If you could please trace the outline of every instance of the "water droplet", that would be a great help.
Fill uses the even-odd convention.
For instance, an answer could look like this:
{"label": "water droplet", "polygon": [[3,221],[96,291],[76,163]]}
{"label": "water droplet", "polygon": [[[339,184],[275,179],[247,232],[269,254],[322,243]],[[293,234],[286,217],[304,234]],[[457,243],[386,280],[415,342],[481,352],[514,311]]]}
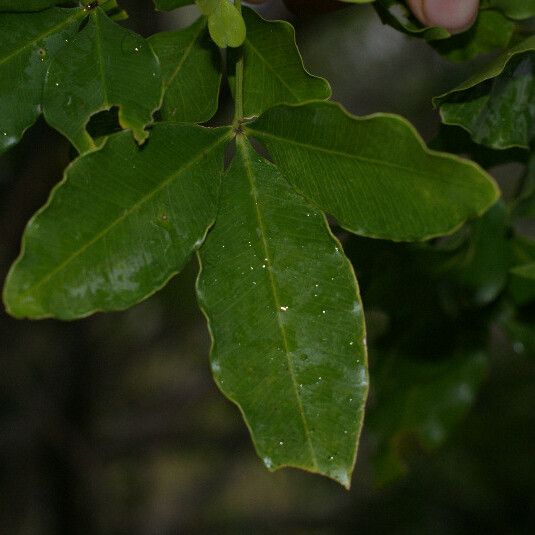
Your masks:
{"label": "water droplet", "polygon": [[281,305],[280,310],[286,312],[288,310],[288,306],[282,306]]}
{"label": "water droplet", "polygon": [[273,466],[273,461],[268,457],[264,457],[263,460],[265,466],[269,469]]}
{"label": "water droplet", "polygon": [[140,48],[139,50],[139,47],[134,47],[134,51],[137,52],[139,52]]}
{"label": "water droplet", "polygon": [[322,381],[322,377],[320,377],[322,376],[318,377],[318,381]]}
{"label": "water droplet", "polygon": [[218,361],[213,361],[211,366],[213,373],[218,374],[221,372],[221,367]]}
{"label": "water droplet", "polygon": [[322,314],[326,314],[326,310],[322,310]]}
{"label": "water droplet", "polygon": [[60,83],[59,85],[59,82],[56,82],[55,85],[57,87],[59,87]]}
{"label": "water droplet", "polygon": [[352,341],[348,344],[351,346],[355,345],[354,344],[354,342]]}
{"label": "water droplet", "polygon": [[329,458],[330,461],[333,461],[334,460],[334,456],[332,454]]}
{"label": "water droplet", "polygon": [[263,263],[262,268],[265,269],[266,267],[265,263],[264,265]]}
{"label": "water droplet", "polygon": [[348,432],[347,430],[346,430],[344,430],[344,434],[346,434],[347,436]]}
{"label": "water droplet", "polygon": [[252,266],[250,266],[250,270],[254,270],[254,267]]}
{"label": "water droplet", "polygon": [[284,444],[284,442],[283,441],[279,441],[279,446],[283,446]]}

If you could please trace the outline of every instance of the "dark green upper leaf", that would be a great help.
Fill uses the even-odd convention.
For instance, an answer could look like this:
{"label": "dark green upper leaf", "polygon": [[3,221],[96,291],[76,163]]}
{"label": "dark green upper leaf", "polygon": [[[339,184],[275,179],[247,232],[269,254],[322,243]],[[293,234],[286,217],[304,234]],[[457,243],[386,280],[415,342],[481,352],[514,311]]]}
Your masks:
{"label": "dark green upper leaf", "polygon": [[223,180],[220,209],[217,221],[200,252],[202,270],[198,284],[199,302],[208,315],[213,336],[212,369],[222,391],[241,408],[251,432],[258,452],[269,469],[292,466],[326,475],[349,487],[367,392],[367,376],[364,320],[357,286],[352,269],[339,244],[330,232],[323,214],[294,192],[274,166],[257,155],[244,138],[238,138],[238,153]]}
{"label": "dark green upper leaf", "polygon": [[55,8],[43,12],[23,14],[1,14],[0,19],[0,153],[19,141],[25,130],[33,124],[41,112],[42,95],[45,75],[51,59],[72,37],[85,13],[80,9],[63,9]]}
{"label": "dark green upper leaf", "polygon": [[328,83],[323,79],[310,75],[305,69],[295,41],[295,31],[289,23],[280,21],[274,22],[266,21],[251,9],[244,9],[243,13],[247,28],[247,36],[242,51],[244,58],[243,108],[246,117],[255,116],[278,104],[295,104],[313,100],[324,100],[330,97],[331,91]]}
{"label": "dark green upper leaf", "polygon": [[351,116],[338,105],[330,103],[311,103],[300,106],[282,106],[271,109],[250,125],[246,129],[265,144],[274,160],[288,180],[299,190],[323,209],[335,216],[340,224],[352,232],[366,236],[397,240],[419,240],[449,233],[457,228],[467,219],[481,214],[493,204],[498,196],[497,186],[487,174],[475,164],[455,156],[429,151],[410,124],[398,116],[380,114],[362,118]]}
{"label": "dark green upper leaf", "polygon": [[388,24],[400,31],[416,37],[421,37],[428,41],[439,40],[449,38],[450,34],[446,29],[437,27],[425,27],[416,20],[404,2],[397,0],[378,0],[373,4],[384,23]]}
{"label": "dark green upper leaf", "polygon": [[528,148],[535,134],[535,59],[535,36],[532,36],[500,56],[482,72],[474,76],[453,90],[438,97],[434,101],[440,108],[443,123],[462,126],[468,131],[476,142],[498,149],[504,149],[512,147],[521,147]]}
{"label": "dark green upper leaf", "polygon": [[217,110],[219,92],[222,74],[221,59],[219,51],[208,35],[206,18],[202,17],[187,29],[171,32],[158,33],[150,38],[149,42],[160,60],[164,85],[164,99],[160,113],[164,120],[176,122],[207,122]]}
{"label": "dark green upper leaf", "polygon": [[535,15],[535,0],[481,0],[481,9],[491,8],[492,9],[498,9],[510,18],[516,20],[526,19]]}
{"label": "dark green upper leaf", "polygon": [[64,134],[81,153],[95,148],[95,143],[86,130],[86,125],[92,115],[119,105],[119,122],[122,127],[131,129],[139,143],[147,138],[148,134],[144,129],[161,103],[162,86],[159,61],[145,39],[112,21],[101,9],[92,10],[86,27],[64,48],[56,55],[49,68],[43,98],[45,118],[49,124]]}
{"label": "dark green upper leaf", "polygon": [[441,40],[432,42],[432,46],[440,53],[444,56],[453,61],[466,61],[478,55],[507,47],[513,35],[515,24],[508,19],[502,14],[496,11],[481,11],[475,23],[469,30],[445,40]]}
{"label": "dark green upper leaf", "polygon": [[4,301],[9,312],[16,317],[42,318],[52,316],[64,319],[82,317],[99,310],[115,310],[127,308],[156,291],[174,274],[180,270],[190,255],[202,242],[208,228],[215,218],[225,142],[228,138],[228,129],[207,130],[193,125],[175,125],[162,123],[153,128],[150,141],[140,150],[128,132],[121,132],[110,137],[102,149],[80,158],[69,167],[64,179],[54,191],[48,203],[30,222],[24,236],[21,256],[12,268],[4,290]]}

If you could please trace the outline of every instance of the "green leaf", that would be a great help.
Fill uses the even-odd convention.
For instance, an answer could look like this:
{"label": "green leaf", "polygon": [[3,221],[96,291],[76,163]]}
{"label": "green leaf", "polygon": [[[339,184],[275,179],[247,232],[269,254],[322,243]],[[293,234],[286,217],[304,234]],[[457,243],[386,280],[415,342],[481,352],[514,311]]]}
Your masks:
{"label": "green leaf", "polygon": [[17,317],[43,318],[52,316],[64,319],[79,318],[100,310],[121,310],[133,305],[161,288],[170,277],[181,269],[193,250],[199,247],[216,214],[217,198],[225,144],[229,137],[229,129],[208,130],[192,125],[178,125],[161,123],[153,128],[149,142],[140,150],[127,131],[110,136],[103,148],[79,158],[68,169],[64,179],[56,188],[47,204],[31,220],[24,235],[21,255],[10,271],[4,290],[4,300],[9,313]]}
{"label": "green leaf", "polygon": [[164,83],[164,99],[160,113],[163,119],[168,121],[202,123],[211,119],[217,110],[222,71],[220,54],[208,35],[206,18],[202,17],[187,29],[171,32],[163,32],[152,36],[149,41],[160,61]]}
{"label": "green leaf", "polygon": [[71,39],[84,15],[83,9],[61,9],[55,8],[38,13],[18,14],[3,14],[0,18],[0,153],[19,141],[25,130],[31,126],[40,115],[44,80],[51,58]]}
{"label": "green leaf", "polygon": [[509,20],[499,12],[495,11],[481,11],[474,25],[468,30],[445,40],[435,41],[431,44],[438,52],[452,61],[466,61],[478,55],[490,52],[499,49],[507,47],[514,33],[515,24]]}
{"label": "green leaf", "polygon": [[520,20],[535,16],[535,0],[482,0],[481,5],[481,9],[497,9],[501,11],[510,18],[516,20]]}
{"label": "green leaf", "polygon": [[377,443],[377,453],[374,461],[377,483],[385,484],[405,473],[406,469],[403,457],[403,446],[410,445],[410,438],[416,438],[425,449],[435,449],[441,445],[455,426],[459,424],[474,401],[487,369],[487,359],[481,352],[435,361],[424,361],[393,355],[381,362],[374,379],[376,399],[374,405],[369,414],[369,423],[370,433]]}
{"label": "green leaf", "polygon": [[188,5],[195,3],[195,0],[154,0],[155,5],[158,10],[171,10]]}
{"label": "green leaf", "polygon": [[504,149],[514,147],[528,148],[535,134],[535,109],[533,102],[535,95],[535,36],[532,36],[500,56],[485,69],[456,88],[434,99],[435,105],[439,106],[442,120],[446,124],[461,126],[467,130],[476,142],[497,149]]}
{"label": "green leaf", "polygon": [[459,281],[463,289],[463,295],[466,301],[472,300],[479,306],[485,305],[496,299],[507,284],[508,272],[511,265],[511,253],[509,241],[509,216],[507,208],[504,202],[498,202],[480,219],[473,223],[467,249],[457,256],[459,262],[455,266],[455,270],[459,277]]}
{"label": "green leaf", "polygon": [[251,9],[244,9],[243,14],[247,29],[247,36],[243,46],[244,68],[243,104],[245,117],[255,116],[278,104],[295,104],[313,100],[323,100],[331,97],[331,90],[327,81],[309,74],[305,69],[295,39],[295,31],[289,23],[280,21],[274,22],[266,21]]}
{"label": "green leaf", "polygon": [[270,470],[291,466],[326,475],[348,487],[355,459],[367,390],[365,331],[362,307],[353,271],[339,244],[330,232],[323,215],[292,190],[274,166],[257,155],[245,139],[238,137],[237,155],[223,180],[220,210],[217,221],[200,252],[202,268],[197,290],[200,304],[207,314],[213,336],[212,367],[217,382],[222,391],[240,407],[251,433],[259,455]]}
{"label": "green leaf", "polygon": [[445,39],[450,37],[450,33],[446,29],[437,27],[426,27],[416,20],[404,2],[397,0],[377,0],[374,4],[375,9],[383,22],[402,32],[415,37],[421,37],[427,41],[431,41]]}
{"label": "green leaf", "polygon": [[95,148],[95,143],[85,129],[92,114],[119,106],[119,124],[126,129],[131,129],[137,141],[142,142],[149,136],[144,127],[151,122],[153,114],[160,105],[162,92],[162,85],[159,62],[146,40],[112,21],[101,9],[91,11],[87,25],[71,42],[56,55],[49,68],[43,97],[45,118],[49,124],[64,134],[81,153]]}
{"label": "green leaf", "polygon": [[247,131],[264,143],[284,175],[296,188],[320,207],[334,216],[343,227],[357,234],[394,240],[422,240],[452,232],[470,218],[484,213],[497,199],[499,192],[491,178],[475,164],[454,156],[430,151],[408,122],[397,116],[382,114],[359,118],[350,115],[337,104],[317,102],[298,106],[281,106],[268,111],[247,127]]}
{"label": "green leaf", "polygon": [[76,0],[0,0],[0,12],[28,12],[43,11],[47,9],[58,5],[73,4],[77,4]]}
{"label": "green leaf", "polygon": [[233,47],[238,47],[242,45],[246,36],[246,27],[242,15],[235,5],[228,0],[196,0],[197,5],[208,18],[208,26],[210,34],[213,40],[220,48]]}

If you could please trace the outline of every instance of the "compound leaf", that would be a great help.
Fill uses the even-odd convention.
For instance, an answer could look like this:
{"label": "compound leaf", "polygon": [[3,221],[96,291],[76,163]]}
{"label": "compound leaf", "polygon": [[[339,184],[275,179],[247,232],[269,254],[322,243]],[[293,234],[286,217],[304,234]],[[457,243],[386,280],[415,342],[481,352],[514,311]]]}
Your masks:
{"label": "compound leaf", "polygon": [[80,9],[63,9],[55,8],[43,12],[33,13],[1,14],[0,23],[0,153],[19,141],[25,130],[33,124],[41,112],[42,95],[45,76],[52,57],[71,39],[84,15],[84,11]]}
{"label": "compound leaf", "polygon": [[152,121],[152,115],[161,104],[162,86],[159,62],[146,40],[112,21],[100,7],[92,10],[86,27],[73,39],[69,46],[64,48],[56,55],[49,68],[43,98],[45,118],[49,124],[64,134],[81,153],[95,148],[96,144],[86,130],[86,125],[93,114],[119,106],[119,124],[126,129],[131,129],[137,141],[142,142],[149,136],[144,127]]}
{"label": "compound leaf", "polygon": [[323,215],[293,190],[273,165],[259,156],[243,137],[238,137],[238,153],[223,180],[220,209],[217,221],[199,254],[202,267],[197,289],[200,304],[207,314],[213,336],[212,368],[220,389],[239,406],[251,431],[258,452],[269,469],[291,466],[326,475],[349,487],[367,392],[367,375],[364,319],[356,281],[350,264],[337,241],[330,232]]}
{"label": "compound leaf", "polygon": [[219,92],[222,74],[220,53],[213,43],[208,34],[206,17],[202,17],[187,29],[177,31],[157,33],[148,40],[160,61],[164,85],[164,98],[160,114],[164,120],[176,122],[188,122],[199,123],[208,121],[217,111]]}
{"label": "compound leaf", "polygon": [[101,150],[89,153],[75,161],[68,169],[64,179],[56,188],[46,206],[30,221],[23,239],[22,253],[10,272],[4,291],[4,301],[9,312],[17,317],[74,319],[101,310],[120,310],[133,305],[159,289],[171,276],[179,271],[190,255],[201,243],[216,214],[217,199],[225,143],[228,138],[228,129],[209,130],[193,125],[179,125],[162,123],[153,128],[150,141],[141,150],[127,131],[110,136]]}
{"label": "compound leaf", "polygon": [[269,110],[247,127],[247,131],[264,143],[283,174],[296,188],[320,207],[334,216],[343,227],[360,235],[395,240],[422,240],[452,232],[469,218],[482,214],[494,203],[498,196],[497,186],[487,174],[475,164],[457,157],[428,150],[408,122],[397,116],[382,114],[361,118],[351,116],[338,105],[332,103],[318,102],[297,106],[281,106]]}

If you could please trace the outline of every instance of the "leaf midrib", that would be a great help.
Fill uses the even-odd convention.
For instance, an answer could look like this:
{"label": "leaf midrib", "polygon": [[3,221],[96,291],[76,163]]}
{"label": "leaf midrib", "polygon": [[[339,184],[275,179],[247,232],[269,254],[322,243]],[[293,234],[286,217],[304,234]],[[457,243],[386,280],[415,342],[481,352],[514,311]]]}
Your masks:
{"label": "leaf midrib", "polygon": [[186,48],[184,53],[177,65],[168,81],[164,84],[166,89],[170,87],[170,86],[178,75],[192,51],[195,44],[206,27],[206,22],[204,22],[196,32],[194,32],[193,38],[190,44]]}
{"label": "leaf midrib", "polygon": [[[260,139],[267,138],[313,151],[322,152],[330,155],[342,157],[376,165],[404,171],[426,177],[431,177],[443,181],[444,179],[443,175],[436,174],[431,171],[429,167],[424,171],[417,168],[409,167],[394,163],[387,160],[379,160],[338,150],[327,148],[298,141],[290,138],[286,138],[262,131],[247,127],[247,132],[252,135]],[[435,155],[427,151],[422,147],[426,156],[440,159],[454,161],[446,156]],[[460,165],[465,165],[470,162],[456,161]]]}
{"label": "leaf midrib", "polygon": [[148,193],[126,210],[110,224],[99,232],[98,234],[73,253],[46,275],[22,293],[20,297],[25,297],[41,287],[63,269],[76,258],[82,254],[94,244],[107,235],[114,228],[142,206],[155,195],[179,177],[184,172],[195,164],[218,146],[228,140],[229,134],[225,133],[222,137],[202,151],[188,162],[179,170],[173,174]]}
{"label": "leaf midrib", "polygon": [[103,94],[103,103],[106,108],[110,106],[107,83],[106,81],[105,64],[102,45],[102,29],[100,25],[100,17],[99,8],[91,15],[95,25],[96,35],[95,44],[96,48],[97,60],[99,68],[99,72]]}
{"label": "leaf midrib", "polygon": [[273,300],[275,308],[275,314],[281,335],[285,354],[287,359],[289,372],[299,412],[302,422],[311,456],[311,460],[315,469],[319,469],[317,458],[312,444],[311,435],[304,409],[299,393],[293,361],[290,357],[290,352],[288,339],[286,331],[280,317],[281,301],[273,275],[272,261],[267,242],[265,237],[266,235],[264,220],[259,207],[257,188],[251,161],[243,140],[237,139],[244,161],[246,171],[246,175],[249,182],[251,194],[253,198],[256,216],[260,231],[260,238],[265,257],[267,275],[271,287]]}

